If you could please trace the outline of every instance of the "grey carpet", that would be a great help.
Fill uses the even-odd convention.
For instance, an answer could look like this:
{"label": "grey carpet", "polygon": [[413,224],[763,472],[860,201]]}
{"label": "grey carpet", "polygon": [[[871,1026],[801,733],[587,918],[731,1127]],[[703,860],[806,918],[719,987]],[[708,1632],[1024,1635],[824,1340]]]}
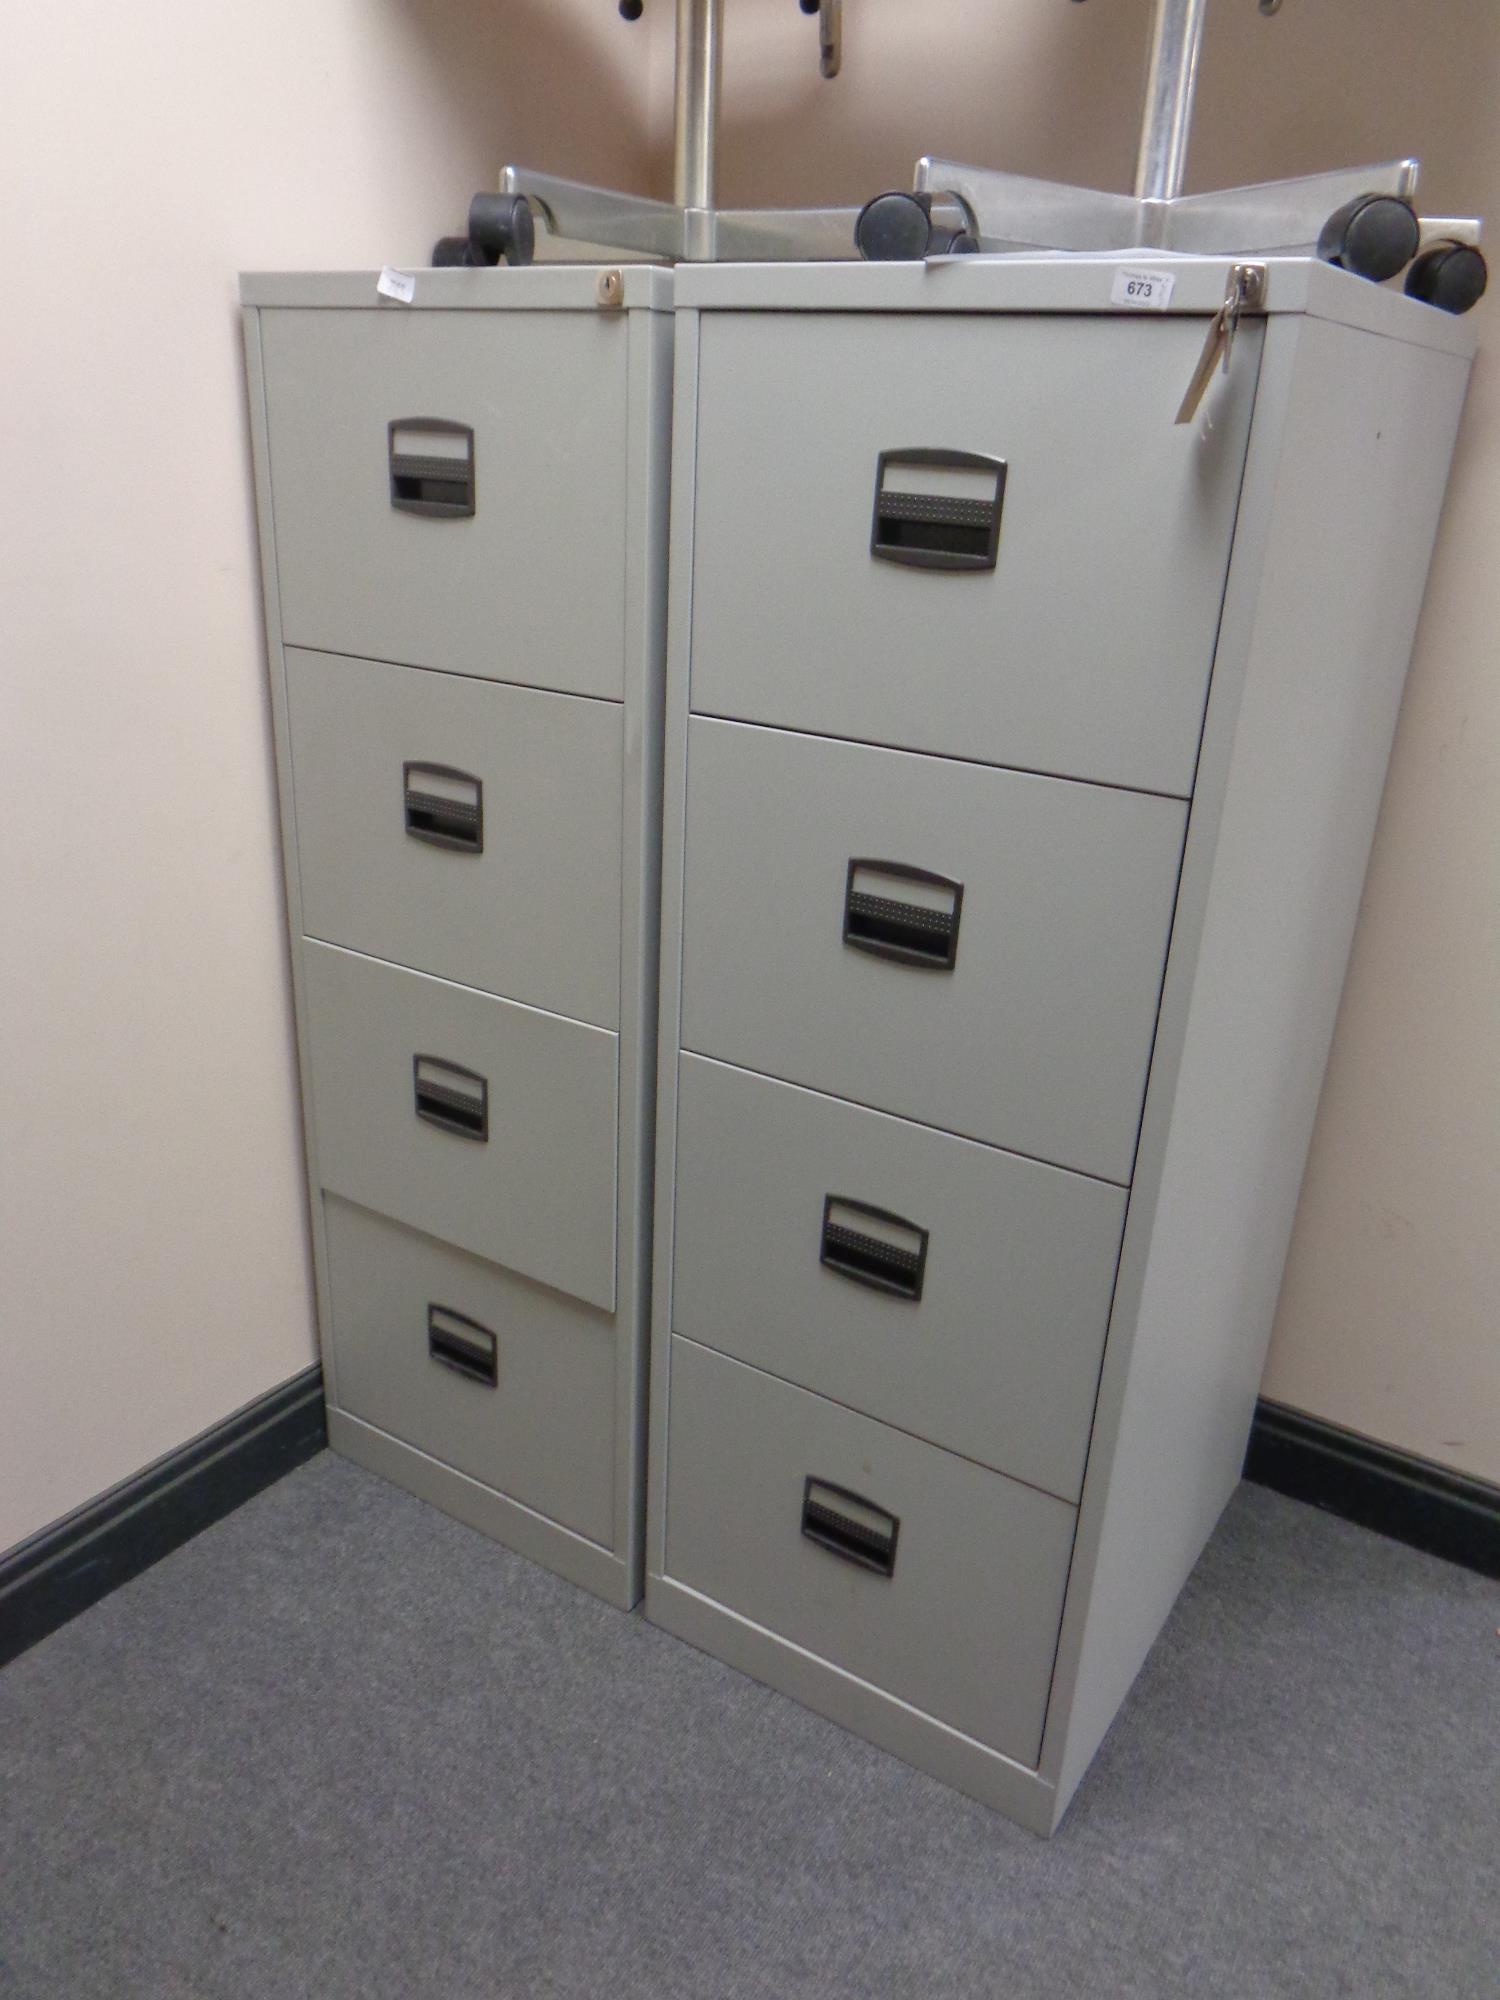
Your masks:
{"label": "grey carpet", "polygon": [[1047,1845],[693,1650],[602,1605],[326,1453],[18,1660],[0,1676],[0,1993],[8,2000],[466,2000],[752,2000],[988,2000],[1427,1996],[1489,2000],[1500,1991],[1500,1587],[1256,1489],[1242,1488],[1057,1838]]}

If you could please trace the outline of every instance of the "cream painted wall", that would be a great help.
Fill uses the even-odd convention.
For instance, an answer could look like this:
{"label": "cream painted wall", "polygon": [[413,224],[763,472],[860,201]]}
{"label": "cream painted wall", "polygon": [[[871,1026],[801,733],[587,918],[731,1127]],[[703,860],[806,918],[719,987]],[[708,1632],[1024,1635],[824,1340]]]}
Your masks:
{"label": "cream painted wall", "polygon": [[[1125,184],[1132,166],[1150,0],[919,0],[844,0],[844,56],[841,76],[828,83],[819,76],[817,25],[791,0],[726,0],[719,200],[726,205],[858,203],[881,188],[909,185],[913,160],[924,151],[1104,186]],[[648,17],[652,38],[652,112],[659,192],[670,193],[672,8],[658,0]],[[1111,79],[1125,77],[1124,91],[1112,91]]]}
{"label": "cream painted wall", "polygon": [[[1500,612],[1500,396],[1495,379],[1500,333],[1500,280],[1472,318],[1481,342],[1404,706],[1265,1379],[1267,1395],[1479,1477],[1500,1483],[1500,891],[1500,688],[1494,631]],[[1288,0],[1280,17],[1263,23],[1247,3],[1218,18],[1204,56],[1205,141],[1194,150],[1194,174],[1205,180],[1415,153],[1423,162],[1422,204],[1431,213],[1486,212],[1500,226],[1500,130],[1493,113],[1500,76],[1500,11],[1491,0],[1321,0]]]}
{"label": "cream painted wall", "polygon": [[314,1354],[236,298],[239,268],[420,262],[510,150],[557,171],[630,182],[644,173],[645,50],[599,0],[472,7],[467,0],[141,0],[122,8],[57,0],[4,9],[0,177],[8,191],[0,262],[8,293],[0,317],[0,583],[5,814],[1,869],[0,1219],[4,1313],[0,1344],[0,1550],[80,1504],[311,1362]]}
{"label": "cream painted wall", "polygon": [[[1269,1396],[1465,1471],[1500,1482],[1500,825],[1500,687],[1492,638],[1500,607],[1500,392],[1494,384],[1500,283],[1474,319],[1482,339],[1264,1384]],[[787,0],[728,0],[720,198],[727,203],[857,201],[883,186],[905,185],[918,153],[946,153],[1022,172],[1125,188],[1132,173],[1150,0],[845,0],[845,73],[832,84],[817,79],[814,26]],[[1290,0],[1268,21],[1250,0],[1210,0],[1189,185],[1203,188],[1417,153],[1428,213],[1500,212],[1500,6],[1476,0]],[[659,3],[651,57],[656,186],[669,182],[671,26]]]}

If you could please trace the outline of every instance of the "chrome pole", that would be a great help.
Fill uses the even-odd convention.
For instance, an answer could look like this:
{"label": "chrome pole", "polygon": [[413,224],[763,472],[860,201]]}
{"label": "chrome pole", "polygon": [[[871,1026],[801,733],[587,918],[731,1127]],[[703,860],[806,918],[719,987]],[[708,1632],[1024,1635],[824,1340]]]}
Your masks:
{"label": "chrome pole", "polygon": [[1156,0],[1147,88],[1135,182],[1135,197],[1144,200],[1172,200],[1180,195],[1183,182],[1206,0]]}
{"label": "chrome pole", "polygon": [[674,114],[674,201],[680,208],[706,210],[714,207],[722,46],[723,0],[677,0],[676,25]]}

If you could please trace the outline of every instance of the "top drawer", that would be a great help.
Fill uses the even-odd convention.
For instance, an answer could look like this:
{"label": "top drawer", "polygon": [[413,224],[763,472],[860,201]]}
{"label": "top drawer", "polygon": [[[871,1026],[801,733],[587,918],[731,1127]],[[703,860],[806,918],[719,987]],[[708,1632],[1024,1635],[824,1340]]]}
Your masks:
{"label": "top drawer", "polygon": [[[1247,365],[1218,380],[1196,425],[1172,422],[1204,336],[1199,319],[1041,316],[714,314],[701,316],[691,669],[691,706],[701,712],[1184,796],[1189,794],[1228,560],[1256,371]],[[994,460],[995,468],[930,460]]]}
{"label": "top drawer", "polygon": [[610,698],[622,696],[626,352],[624,316],[584,312],[415,312],[319,309],[263,311],[262,330],[282,635],[291,644]]}

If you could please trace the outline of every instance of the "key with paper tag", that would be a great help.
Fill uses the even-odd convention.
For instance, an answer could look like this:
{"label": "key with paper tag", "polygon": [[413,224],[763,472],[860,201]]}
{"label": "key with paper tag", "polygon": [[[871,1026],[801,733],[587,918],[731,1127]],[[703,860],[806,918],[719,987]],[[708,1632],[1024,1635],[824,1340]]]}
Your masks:
{"label": "key with paper tag", "polygon": [[1221,364],[1227,375],[1235,334],[1242,311],[1263,306],[1265,295],[1266,268],[1259,264],[1236,264],[1231,267],[1223,301],[1210,323],[1205,342],[1175,419],[1178,425],[1190,423],[1196,415],[1216,368]]}

